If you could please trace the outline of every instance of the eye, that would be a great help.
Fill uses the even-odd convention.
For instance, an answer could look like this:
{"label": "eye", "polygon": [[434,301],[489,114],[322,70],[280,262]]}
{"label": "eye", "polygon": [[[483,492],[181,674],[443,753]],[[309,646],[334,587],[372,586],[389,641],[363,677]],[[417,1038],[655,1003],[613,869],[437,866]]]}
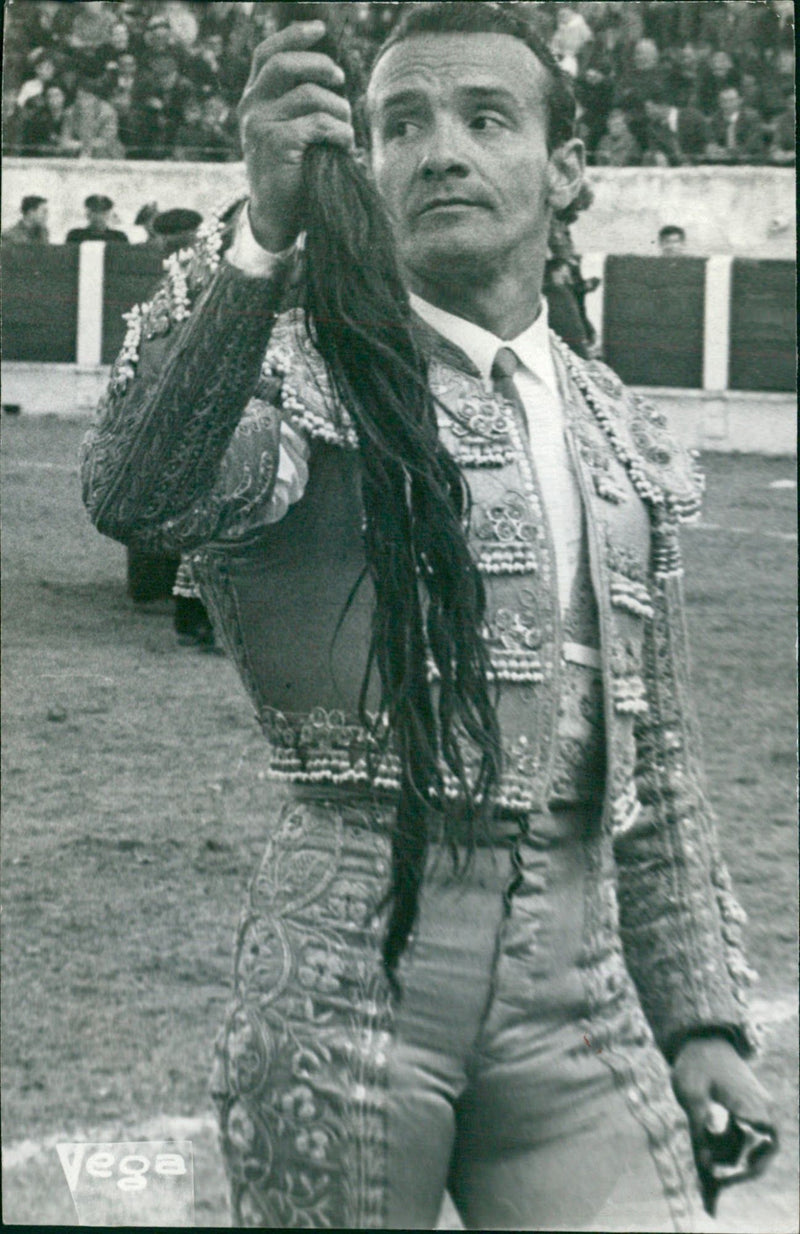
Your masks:
{"label": "eye", "polygon": [[490,132],[505,127],[503,120],[500,116],[495,113],[481,112],[474,115],[470,122],[470,128],[479,132]]}
{"label": "eye", "polygon": [[413,133],[419,130],[419,123],[407,118],[396,118],[387,123],[385,131],[386,139],[403,138],[413,135]]}

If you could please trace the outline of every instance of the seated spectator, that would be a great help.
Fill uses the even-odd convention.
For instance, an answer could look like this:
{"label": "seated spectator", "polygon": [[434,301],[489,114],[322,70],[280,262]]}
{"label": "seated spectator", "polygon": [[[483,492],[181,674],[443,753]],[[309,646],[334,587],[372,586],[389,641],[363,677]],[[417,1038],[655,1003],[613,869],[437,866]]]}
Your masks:
{"label": "seated spectator", "polygon": [[66,237],[66,243],[81,243],[85,241],[99,241],[128,243],[128,237],[123,231],[110,228],[110,218],[113,208],[113,201],[105,195],[93,194],[85,199],[84,205],[87,216],[87,227],[70,229]]}
{"label": "seated spectator", "polygon": [[570,76],[574,77],[578,76],[579,59],[583,50],[594,39],[591,29],[583,17],[567,4],[559,4],[556,10],[556,29],[550,41],[550,49],[555,59]]}
{"label": "seated spectator", "polygon": [[645,98],[662,96],[665,84],[666,74],[660,63],[659,50],[653,40],[643,38],[638,40],[634,47],[630,67],[622,73],[617,82],[614,96],[615,104],[628,110],[636,106],[641,106]]}
{"label": "seated spectator", "polygon": [[101,96],[104,91],[104,83],[98,79],[79,80],[74,102],[67,108],[62,138],[62,149],[73,151],[80,157],[115,159],[124,158],[124,149],[119,139],[117,113],[112,105]]}
{"label": "seated spectator", "polygon": [[63,90],[68,105],[74,101],[77,92],[78,84],[81,73],[78,65],[74,59],[70,57],[61,62],[57,80]]}
{"label": "seated spectator", "polygon": [[706,116],[710,116],[716,108],[720,90],[727,86],[738,87],[739,77],[731,58],[726,51],[714,51],[706,64],[701,67],[696,95],[695,104]]}
{"label": "seated spectator", "polygon": [[71,27],[66,39],[66,45],[78,53],[93,51],[109,40],[116,19],[109,6],[101,0],[79,0],[69,6],[72,11]]}
{"label": "seated spectator", "polygon": [[144,63],[150,64],[154,57],[171,55],[176,62],[180,73],[184,75],[191,59],[189,53],[175,37],[168,17],[162,13],[151,16],[147,22],[143,36]]}
{"label": "seated spectator", "polygon": [[760,85],[760,109],[767,120],[771,120],[781,115],[788,102],[794,100],[795,80],[795,57],[792,49],[782,48],[768,59]]}
{"label": "seated spectator", "polygon": [[627,115],[622,108],[616,107],[609,112],[605,134],[600,139],[595,154],[595,161],[598,166],[610,166],[614,167],[635,166],[641,163],[641,149],[630,129]]}
{"label": "seated spectator", "polygon": [[662,257],[674,257],[683,255],[685,251],[686,237],[685,229],[677,225],[669,224],[662,227],[658,234],[659,252]]}
{"label": "seated spectator", "polygon": [[670,105],[680,107],[695,106],[699,82],[700,65],[696,47],[692,44],[686,44],[682,47],[675,50],[665,76],[665,99]]}
{"label": "seated spectator", "polygon": [[[56,53],[63,47],[73,20],[72,5],[65,5],[59,0],[40,0],[36,3],[16,6],[15,20],[20,23],[26,46],[31,49],[42,49],[50,53]],[[7,25],[13,26],[10,20]]]}
{"label": "seated spectator", "polygon": [[764,117],[760,76],[751,70],[744,70],[740,72],[739,88],[743,105],[757,112]]}
{"label": "seated spectator", "polygon": [[226,46],[222,33],[211,29],[186,65],[185,74],[200,92],[220,94],[228,104],[235,106],[241,96],[249,73],[250,55]]}
{"label": "seated spectator", "polygon": [[3,245],[38,244],[49,244],[47,200],[40,196],[30,195],[23,197],[21,204],[21,216],[17,223],[1,235]]}
{"label": "seated spectator", "polygon": [[567,4],[559,4],[556,10],[556,29],[550,44],[554,56],[567,55],[579,58],[586,47],[594,38],[593,32],[582,15]]}
{"label": "seated spectator", "polygon": [[123,22],[117,22],[111,27],[109,40],[98,47],[91,54],[82,56],[83,72],[90,77],[106,77],[110,80],[114,77],[117,71],[120,58],[131,53],[131,45],[130,32],[127,25]]}
{"label": "seated spectator", "polygon": [[203,99],[200,134],[201,142],[202,158],[211,161],[223,162],[235,160],[238,156],[238,138],[234,123],[235,117],[221,96],[217,94],[212,94]]}
{"label": "seated spectator", "polygon": [[138,138],[137,117],[134,102],[137,69],[135,57],[128,52],[120,55],[115,68],[111,70],[111,80],[108,100],[117,113],[119,139],[128,154],[135,149]]}
{"label": "seated spectator", "polygon": [[130,51],[131,45],[130,32],[128,27],[124,21],[118,21],[111,29],[109,42],[107,46],[112,53],[117,57]]}
{"label": "seated spectator", "polygon": [[204,39],[202,44],[197,48],[186,68],[186,77],[199,89],[207,89],[213,91],[218,91],[220,87],[220,76],[225,48],[224,40],[221,34],[217,32],[213,32]]}
{"label": "seated spectator", "polygon": [[[89,91],[118,112],[118,139],[129,156],[170,158],[180,129],[179,157],[196,148],[197,135],[187,130],[183,104],[188,103],[189,126],[203,125],[202,140],[213,159],[230,159],[238,149],[227,118],[219,123],[213,112],[235,107],[247,80],[252,52],[259,41],[292,19],[285,4],[161,0],[18,0],[5,7],[4,141],[6,150],[20,149],[24,129],[35,153],[69,153],[71,147],[59,144],[59,120],[48,116],[44,101],[47,87],[58,82],[71,105],[80,82],[100,83]],[[690,109],[699,109],[708,122],[724,86],[739,89],[743,114],[758,112],[767,124],[762,151],[747,155],[747,160],[783,158],[789,151],[772,139],[780,121],[783,142],[788,131],[785,116],[794,88],[793,7],[789,0],[707,0],[703,4],[674,0],[632,0],[585,3],[562,1],[521,6],[564,68],[575,78],[582,132],[591,161],[606,132],[612,106],[627,112],[628,126],[646,164],[698,162],[699,126]],[[348,16],[356,55],[368,59],[395,19],[400,4],[350,3]],[[210,106],[211,117],[199,120],[189,90],[202,98],[209,95],[222,100]],[[644,107],[655,102],[691,116],[671,120]],[[18,99],[18,106],[7,116],[6,93]],[[164,82],[176,71],[177,83]],[[85,145],[72,143],[73,153]]]}
{"label": "seated spectator", "polygon": [[28,102],[19,116],[18,135],[18,147],[23,154],[58,156],[66,152],[62,140],[66,117],[66,101],[64,91],[60,85],[53,83],[47,86],[42,97],[36,97]]}
{"label": "seated spectator", "polygon": [[644,102],[643,126],[634,132],[641,144],[643,165],[669,166],[694,165],[704,160],[709,137],[708,126],[704,117],[696,108],[671,106],[660,99],[647,98]]}
{"label": "seated spectator", "polygon": [[146,21],[143,36],[143,43],[148,55],[160,55],[172,51],[174,39],[168,18],[163,14],[154,14]]}
{"label": "seated spectator", "polygon": [[199,22],[193,10],[196,6],[186,3],[182,0],[163,0],[162,13],[167,18],[173,38],[173,45],[189,48],[195,44],[198,38],[199,30]]}
{"label": "seated spectator", "polygon": [[205,135],[205,127],[203,121],[203,107],[199,97],[191,96],[183,105],[181,122],[176,132],[174,142],[174,157],[179,161],[195,161],[203,157],[202,153]]}
{"label": "seated spectator", "polygon": [[112,66],[109,66],[109,73],[115,84],[132,89],[135,83],[135,79],[138,69],[136,57],[131,52],[123,52],[118,55]]}
{"label": "seated spectator", "polygon": [[193,97],[192,85],[180,74],[177,59],[170,53],[160,53],[151,57],[147,68],[138,75],[134,93],[134,106],[136,113],[137,147],[140,156],[156,159],[163,159],[171,156],[177,130],[181,122],[184,105]]}
{"label": "seated spectator", "polygon": [[739,90],[734,86],[726,86],[719,92],[717,109],[709,122],[709,141],[706,148],[706,160],[715,163],[739,163],[763,161],[766,154],[766,145],[763,121],[756,111],[743,107]]}
{"label": "seated spectator", "polygon": [[54,79],[56,72],[56,62],[54,57],[41,49],[37,49],[29,56],[29,61],[33,68],[34,75],[24,81],[16,100],[17,107],[21,109],[31,100],[42,95],[47,85]]}
{"label": "seated spectator", "polygon": [[615,74],[612,58],[599,39],[590,46],[588,57],[575,82],[576,99],[583,109],[587,138],[587,148],[589,155],[593,153],[600,138],[604,133],[609,112],[613,103]]}
{"label": "seated spectator", "polygon": [[623,23],[618,9],[609,7],[598,17],[594,27],[595,38],[588,51],[588,58],[584,63],[584,70],[589,64],[611,73],[615,80],[619,75],[629,51],[623,31]]}

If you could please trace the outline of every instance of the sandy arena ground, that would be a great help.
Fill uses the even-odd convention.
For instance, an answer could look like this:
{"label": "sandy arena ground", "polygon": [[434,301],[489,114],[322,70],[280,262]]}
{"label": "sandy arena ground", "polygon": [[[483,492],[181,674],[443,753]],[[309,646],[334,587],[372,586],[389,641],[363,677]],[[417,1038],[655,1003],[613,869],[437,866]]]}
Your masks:
{"label": "sandy arena ground", "polygon": [[[264,823],[278,796],[264,779],[264,749],[229,661],[177,646],[166,603],[136,611],[124,593],[124,550],[94,533],[81,507],[75,454],[86,422],[5,416],[2,423],[3,501],[3,1200],[5,1222],[73,1223],[75,1215],[54,1145],[65,1140],[191,1139],[194,1145],[197,1225],[226,1223],[225,1187],[205,1085],[211,1045],[227,996],[232,935],[244,886],[260,850]],[[796,838],[794,708],[795,515],[794,464],[788,460],[707,456],[709,490],[704,521],[685,535],[696,688],[713,800],[720,819],[722,842],[750,920],[751,954],[762,975],[756,1005],[766,1025],[766,1047],[758,1067],[780,1110],[783,1152],[763,1181],[723,1196],[717,1230],[784,1232],[797,1229]]]}

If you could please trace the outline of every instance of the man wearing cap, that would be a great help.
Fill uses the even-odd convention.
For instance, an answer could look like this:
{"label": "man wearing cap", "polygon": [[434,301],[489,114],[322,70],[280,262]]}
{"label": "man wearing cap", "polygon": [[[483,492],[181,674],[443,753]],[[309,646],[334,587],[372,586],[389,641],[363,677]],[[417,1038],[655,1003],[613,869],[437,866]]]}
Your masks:
{"label": "man wearing cap", "polygon": [[128,243],[128,236],[123,232],[110,227],[109,220],[114,204],[110,198],[101,194],[92,194],[85,199],[84,205],[88,220],[87,227],[70,229],[66,237],[66,243],[80,243],[84,241],[98,241]]}
{"label": "man wearing cap", "polygon": [[173,208],[158,213],[153,221],[153,232],[159,238],[163,253],[167,256],[189,246],[194,242],[197,230],[202,222],[202,215],[195,210],[187,208]]}
{"label": "man wearing cap", "polygon": [[[318,214],[340,215],[336,255],[310,225],[301,258],[303,153],[314,142],[356,151],[345,74],[321,48],[323,22],[294,24],[259,45],[239,112],[251,194],[230,225],[211,226],[132,325],[83,459],[84,498],[99,530],[116,538],[189,549],[214,620],[271,743],[271,773],[290,788],[284,809],[265,820],[266,848],[237,935],[234,998],[219,1040],[213,1081],[236,1224],[277,1228],[433,1228],[447,1185],[468,1229],[698,1230],[691,1138],[705,1169],[714,1102],[751,1128],[750,1147],[771,1141],[769,1101],[745,1061],[752,1051],[738,910],[703,790],[685,655],[678,525],[699,510],[700,482],[690,458],[669,438],[663,418],[599,362],[580,360],[549,330],[541,290],[550,220],[579,194],[584,162],[570,86],[515,4],[410,4],[373,66],[365,100],[370,174],[388,217],[400,274],[395,295],[359,315],[342,284],[376,268],[368,244],[345,245],[350,212],[323,192]],[[332,284],[329,317],[315,316],[313,338],[292,303],[295,275]],[[503,748],[485,832],[470,830],[486,801],[473,793],[477,743],[488,757]],[[345,328],[356,358],[344,377],[318,350]],[[478,705],[495,697],[498,738]],[[358,399],[357,382],[372,383],[373,403]],[[398,907],[405,936],[390,950]],[[406,329],[415,341],[394,364]],[[457,879],[449,857],[465,859]]]}
{"label": "man wearing cap", "polygon": [[49,234],[47,224],[48,213],[47,200],[41,196],[29,195],[23,198],[21,204],[21,216],[17,223],[2,234],[2,242],[7,245],[32,244],[49,244]]}

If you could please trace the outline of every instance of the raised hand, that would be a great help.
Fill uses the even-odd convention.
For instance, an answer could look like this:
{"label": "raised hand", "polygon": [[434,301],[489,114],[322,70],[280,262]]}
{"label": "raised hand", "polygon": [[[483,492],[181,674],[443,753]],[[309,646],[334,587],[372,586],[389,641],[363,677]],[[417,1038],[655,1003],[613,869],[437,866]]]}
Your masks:
{"label": "raised hand", "polygon": [[312,50],[327,32],[322,20],[292,24],[264,40],[254,52],[249,79],[238,107],[241,138],[250,189],[250,223],[257,241],[267,250],[278,251],[290,245],[302,228],[302,208],[301,193],[303,156],[309,144],[325,142],[353,151],[355,144],[350,105],[339,93],[346,79],[341,68],[328,56]]}

